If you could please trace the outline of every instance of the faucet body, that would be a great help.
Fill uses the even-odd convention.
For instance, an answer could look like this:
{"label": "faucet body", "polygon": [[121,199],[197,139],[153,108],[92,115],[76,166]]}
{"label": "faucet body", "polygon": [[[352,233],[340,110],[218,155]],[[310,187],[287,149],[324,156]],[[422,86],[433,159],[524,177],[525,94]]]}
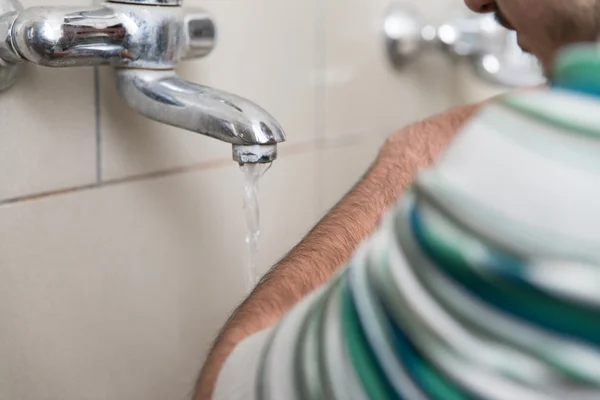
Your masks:
{"label": "faucet body", "polygon": [[[156,70],[118,69],[117,74],[118,91],[130,107],[147,117],[234,144],[234,159],[240,163],[257,162],[271,162],[277,145],[283,138],[282,129],[274,118],[257,105],[241,97],[189,82],[180,79],[173,70]],[[256,145],[256,159],[247,153]]]}
{"label": "faucet body", "polygon": [[16,65],[26,61],[49,67],[66,67],[108,65],[116,68],[119,93],[130,107],[151,119],[209,136],[233,144],[233,159],[239,162],[269,162],[276,158],[276,144],[285,140],[283,129],[271,115],[251,101],[235,95],[185,81],[178,77],[174,69],[181,59],[204,57],[214,48],[216,33],[211,16],[202,10],[186,10],[179,6],[179,0],[125,0],[121,2],[108,2],[93,8],[51,7],[34,7],[22,10],[16,0],[0,0],[0,89],[10,84],[8,77],[3,82],[3,74],[14,78]]}

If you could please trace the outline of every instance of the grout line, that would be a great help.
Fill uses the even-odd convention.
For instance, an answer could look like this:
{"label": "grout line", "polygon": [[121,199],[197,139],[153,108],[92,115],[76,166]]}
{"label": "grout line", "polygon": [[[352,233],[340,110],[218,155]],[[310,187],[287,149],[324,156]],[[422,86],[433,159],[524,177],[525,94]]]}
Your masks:
{"label": "grout line", "polygon": [[96,183],[101,184],[103,180],[102,173],[103,168],[102,161],[102,143],[101,120],[100,78],[99,71],[99,67],[95,66],[93,70],[94,82],[94,90],[95,112],[95,128],[96,150]]}
{"label": "grout line", "polygon": [[122,184],[155,179],[176,175],[211,169],[223,166],[231,162],[231,160],[220,159],[214,161],[201,163],[188,166],[177,167],[165,170],[129,176],[128,177],[105,180],[101,182],[84,185],[70,187],[43,192],[39,193],[11,198],[0,201],[0,206],[28,201],[43,199],[78,192],[102,188]]}
{"label": "grout line", "polygon": [[[111,179],[101,181],[89,184],[69,187],[58,189],[0,200],[0,207],[13,204],[38,200],[90,190],[147,180],[157,179],[172,176],[219,168],[231,165],[234,162],[228,158],[218,159],[185,166],[176,167],[164,170],[133,175],[121,178]],[[316,150],[315,146],[311,144],[299,144],[285,151],[281,156],[296,155]]]}
{"label": "grout line", "polygon": [[341,148],[357,144],[361,142],[366,141],[365,139],[373,139],[373,136],[354,134],[356,135],[346,135],[341,137],[337,137],[326,139],[322,144],[321,148],[326,150],[333,149]]}
{"label": "grout line", "polygon": [[314,126],[316,138],[317,152],[316,157],[317,166],[315,170],[315,181],[317,197],[317,216],[321,215],[324,202],[324,198],[323,187],[324,177],[321,170],[324,162],[322,149],[325,147],[326,136],[326,97],[325,76],[327,65],[327,53],[326,40],[327,28],[326,24],[327,6],[328,0],[314,0],[316,3],[315,10],[316,14],[315,19],[315,72],[317,76],[315,88],[315,95]]}

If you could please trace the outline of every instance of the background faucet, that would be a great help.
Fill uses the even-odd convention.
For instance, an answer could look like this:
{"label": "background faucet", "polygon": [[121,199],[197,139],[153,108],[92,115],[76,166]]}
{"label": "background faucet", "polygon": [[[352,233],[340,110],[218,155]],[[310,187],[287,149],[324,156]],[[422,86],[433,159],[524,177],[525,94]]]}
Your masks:
{"label": "background faucet", "polygon": [[233,159],[240,163],[265,163],[273,161],[277,155],[277,144],[286,140],[283,130],[273,117],[259,106],[244,98],[183,80],[173,70],[181,59],[204,57],[214,48],[216,35],[214,23],[209,15],[201,10],[186,10],[181,7],[181,0],[124,0],[107,2],[95,8],[49,7],[34,7],[23,10],[17,0],[0,0],[0,90],[9,87],[17,80],[19,63],[26,61],[49,67],[64,67],[110,65],[116,68],[118,91],[129,106],[138,112],[154,120],[209,136],[233,144]]}

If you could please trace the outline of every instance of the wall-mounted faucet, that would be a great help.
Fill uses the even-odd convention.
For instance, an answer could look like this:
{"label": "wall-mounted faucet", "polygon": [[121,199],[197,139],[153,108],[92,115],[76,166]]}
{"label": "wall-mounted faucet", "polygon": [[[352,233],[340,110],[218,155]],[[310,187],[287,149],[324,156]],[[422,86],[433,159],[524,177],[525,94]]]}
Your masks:
{"label": "wall-mounted faucet", "polygon": [[389,59],[396,69],[403,70],[425,50],[439,49],[455,60],[464,59],[471,64],[476,75],[488,82],[510,87],[533,86],[544,83],[545,78],[537,60],[532,56],[524,54],[518,45],[516,34],[503,27],[489,14],[481,15],[468,10],[461,1],[455,0],[456,4],[451,4],[457,8],[446,14],[445,22],[436,26],[425,22],[422,16],[409,4],[405,2],[394,3],[390,6],[384,21],[385,44]]}
{"label": "wall-mounted faucet", "polygon": [[216,36],[214,22],[205,11],[182,9],[180,0],[129,0],[111,1],[89,9],[66,7],[34,7],[23,10],[18,0],[0,0],[0,90],[7,88],[16,81],[20,63],[27,61],[50,67],[66,67],[108,65],[115,66],[119,93],[130,107],[151,119],[212,137],[233,144],[233,159],[241,164],[271,162],[277,157],[277,144],[286,140],[284,132],[276,120],[262,108],[244,98],[182,80],[173,70],[181,59],[204,57],[214,48]]}

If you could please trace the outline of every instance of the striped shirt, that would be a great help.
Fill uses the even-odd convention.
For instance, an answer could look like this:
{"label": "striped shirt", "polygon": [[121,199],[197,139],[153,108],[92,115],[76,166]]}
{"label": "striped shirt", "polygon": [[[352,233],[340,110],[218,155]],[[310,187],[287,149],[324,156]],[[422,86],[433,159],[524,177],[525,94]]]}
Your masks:
{"label": "striped shirt", "polygon": [[278,324],[243,341],[233,352],[219,376],[215,399],[292,400],[296,399],[381,400],[387,399],[428,400],[579,400],[600,399],[600,97],[600,54],[594,46],[568,48],[557,62],[556,75],[551,90],[509,95],[489,107],[468,124],[436,165],[422,172],[413,188],[384,219],[377,232],[359,248],[347,267],[324,286],[300,302]]}

